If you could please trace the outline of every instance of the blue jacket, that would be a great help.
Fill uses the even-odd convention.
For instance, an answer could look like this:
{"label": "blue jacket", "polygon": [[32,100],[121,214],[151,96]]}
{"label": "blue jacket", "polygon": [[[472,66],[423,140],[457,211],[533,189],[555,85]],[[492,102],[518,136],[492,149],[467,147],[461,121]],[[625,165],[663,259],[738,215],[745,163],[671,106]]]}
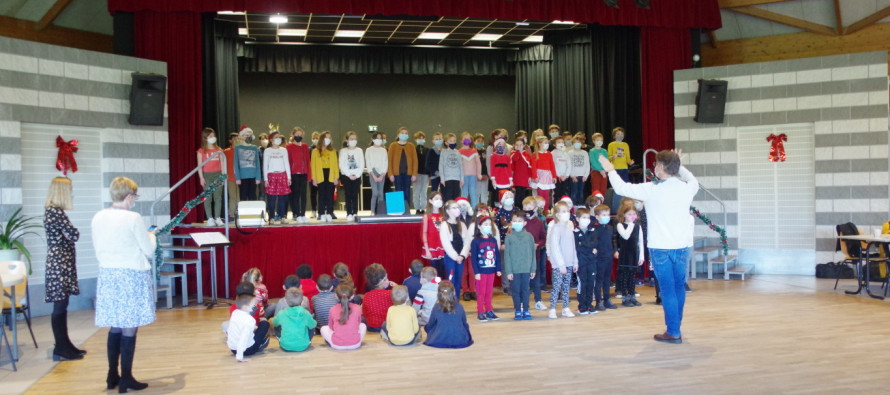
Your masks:
{"label": "blue jacket", "polygon": [[586,232],[579,228],[574,229],[574,233],[576,245],[576,251],[578,259],[580,265],[584,265],[595,264],[597,256],[593,253],[593,249],[597,248],[598,244],[598,235],[591,224]]}
{"label": "blue jacket", "polygon": [[444,313],[440,304],[437,303],[433,308],[428,322],[425,327],[427,334],[427,338],[424,342],[425,345],[438,348],[464,348],[474,344],[466,318],[466,313],[462,306],[459,302],[455,302],[454,310],[450,313]]}
{"label": "blue jacket", "polygon": [[409,300],[413,301],[421,287],[420,278],[420,274],[415,274],[417,275],[412,275],[408,277],[404,280],[402,285],[406,286],[408,290],[409,296]]}

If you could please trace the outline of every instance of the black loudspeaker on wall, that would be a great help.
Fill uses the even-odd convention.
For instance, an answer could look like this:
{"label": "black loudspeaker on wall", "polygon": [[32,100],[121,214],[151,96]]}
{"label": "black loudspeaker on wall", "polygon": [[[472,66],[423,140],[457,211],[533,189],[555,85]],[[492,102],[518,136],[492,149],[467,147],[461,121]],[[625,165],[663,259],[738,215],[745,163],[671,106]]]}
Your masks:
{"label": "black loudspeaker on wall", "polygon": [[722,80],[707,80],[699,79],[699,89],[696,98],[696,111],[694,121],[701,123],[723,123],[728,83]]}
{"label": "black loudspeaker on wall", "polygon": [[133,73],[130,97],[130,106],[129,123],[133,125],[163,125],[166,88],[166,76],[155,74]]}

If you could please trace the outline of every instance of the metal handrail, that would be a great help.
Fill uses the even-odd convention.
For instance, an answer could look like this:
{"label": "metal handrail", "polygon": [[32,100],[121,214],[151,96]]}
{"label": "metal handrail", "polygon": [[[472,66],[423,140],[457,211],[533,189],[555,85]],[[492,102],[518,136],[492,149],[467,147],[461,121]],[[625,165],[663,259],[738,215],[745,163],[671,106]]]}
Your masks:
{"label": "metal handrail", "polygon": [[643,154],[643,175],[644,183],[649,182],[648,178],[646,174],[648,168],[647,165],[647,154],[651,153],[657,155],[658,151],[650,148],[651,149],[646,149]]}

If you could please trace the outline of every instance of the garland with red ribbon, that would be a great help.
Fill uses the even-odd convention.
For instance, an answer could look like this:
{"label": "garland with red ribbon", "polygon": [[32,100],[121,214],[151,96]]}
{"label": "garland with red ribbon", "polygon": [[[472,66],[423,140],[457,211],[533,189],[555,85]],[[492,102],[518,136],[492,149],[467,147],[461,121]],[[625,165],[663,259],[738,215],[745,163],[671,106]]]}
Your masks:
{"label": "garland with red ribbon", "polygon": [[56,162],[56,168],[61,171],[66,177],[69,170],[74,174],[78,169],[74,155],[78,150],[78,140],[73,139],[66,142],[61,136],[57,136],[56,141],[56,147],[58,148],[58,152]]}

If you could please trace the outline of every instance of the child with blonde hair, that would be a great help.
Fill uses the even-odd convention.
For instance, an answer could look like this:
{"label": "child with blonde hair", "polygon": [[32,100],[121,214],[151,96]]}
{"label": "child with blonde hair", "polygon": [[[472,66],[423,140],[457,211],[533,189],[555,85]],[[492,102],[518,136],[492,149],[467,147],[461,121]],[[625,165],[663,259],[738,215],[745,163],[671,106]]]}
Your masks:
{"label": "child with blonde hair", "polygon": [[242,281],[252,283],[255,288],[255,295],[257,299],[257,306],[259,310],[258,316],[262,317],[265,316],[265,309],[269,303],[269,292],[267,287],[263,283],[263,277],[261,271],[255,267],[247,270],[242,276]]}
{"label": "child with blonde hair", "polygon": [[623,221],[617,224],[616,229],[620,237],[618,239],[619,253],[618,272],[616,280],[616,288],[621,290],[623,297],[622,306],[633,307],[642,305],[636,300],[635,291],[635,275],[644,261],[642,228],[637,222],[638,214],[631,201],[630,205],[622,204],[616,217]]}
{"label": "child with blonde hair", "polygon": [[421,271],[421,287],[413,301],[413,309],[417,312],[419,325],[425,325],[428,321],[433,308],[436,304],[438,292],[438,284],[440,280],[434,267],[424,267]]}
{"label": "child with blonde hair", "polygon": [[399,346],[411,345],[420,338],[420,329],[416,312],[409,303],[408,288],[402,285],[397,285],[392,288],[391,296],[392,302],[392,306],[388,308],[386,318],[381,331],[381,337],[392,345]]}

